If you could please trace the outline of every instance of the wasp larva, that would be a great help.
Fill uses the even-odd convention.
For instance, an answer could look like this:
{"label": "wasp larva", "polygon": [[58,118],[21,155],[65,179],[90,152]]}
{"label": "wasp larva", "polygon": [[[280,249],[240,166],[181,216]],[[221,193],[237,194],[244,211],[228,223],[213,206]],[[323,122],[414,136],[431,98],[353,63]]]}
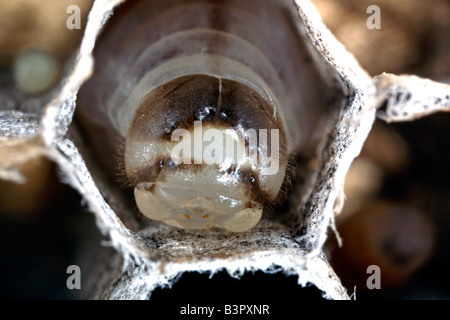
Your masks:
{"label": "wasp larva", "polygon": [[[260,219],[264,208],[278,199],[288,168],[288,158],[302,148],[315,125],[313,105],[317,106],[317,97],[312,93],[314,78],[305,66],[305,53],[292,12],[296,9],[291,1],[257,0],[189,1],[173,0],[145,1],[128,1],[119,8],[101,36],[95,51],[96,66],[94,76],[80,91],[78,105],[85,117],[103,127],[110,138],[119,133],[125,140],[123,159],[127,177],[134,187],[135,200],[140,211],[149,218],[182,228],[197,229],[220,227],[232,231],[245,231],[256,225]],[[105,151],[102,156],[107,159],[111,154]]]}

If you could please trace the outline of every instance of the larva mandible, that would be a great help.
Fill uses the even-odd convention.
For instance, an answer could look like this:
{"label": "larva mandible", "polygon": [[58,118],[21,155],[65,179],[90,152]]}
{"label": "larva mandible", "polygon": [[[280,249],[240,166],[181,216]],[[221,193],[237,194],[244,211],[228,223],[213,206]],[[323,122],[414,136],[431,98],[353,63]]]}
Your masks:
{"label": "larva mandible", "polygon": [[[115,145],[114,140],[119,133],[125,140],[124,163],[127,176],[134,188],[135,199],[139,209],[145,216],[180,228],[195,229],[218,227],[237,232],[251,229],[260,219],[264,208],[278,198],[289,166],[287,161],[307,144],[317,124],[317,113],[324,108],[320,102],[324,93],[316,89],[316,75],[311,69],[309,59],[299,34],[294,5],[291,1],[267,0],[190,0],[129,1],[117,9],[114,16],[100,37],[95,50],[95,71],[93,77],[81,88],[77,105],[84,117],[106,134],[106,138],[91,137],[99,142],[96,147],[106,160],[112,156],[106,147]],[[210,154],[214,161],[205,162],[204,154]],[[174,152],[183,142],[185,147],[181,153]],[[237,143],[230,149],[226,141]],[[270,155],[270,162],[260,160]],[[274,172],[266,171],[275,166]],[[178,155],[184,159],[173,159]]]}

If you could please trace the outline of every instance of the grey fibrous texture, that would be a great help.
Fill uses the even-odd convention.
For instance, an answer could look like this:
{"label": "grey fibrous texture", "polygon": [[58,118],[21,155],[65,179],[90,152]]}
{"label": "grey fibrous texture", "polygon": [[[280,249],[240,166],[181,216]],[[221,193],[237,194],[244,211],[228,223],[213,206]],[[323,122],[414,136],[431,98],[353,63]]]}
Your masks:
{"label": "grey fibrous texture", "polygon": [[[45,155],[57,163],[67,182],[80,192],[90,210],[94,213],[99,229],[110,238],[110,243],[120,257],[106,262],[109,272],[104,274],[93,290],[93,298],[116,299],[147,299],[156,287],[168,285],[185,271],[214,272],[225,269],[235,277],[249,271],[282,272],[291,275],[299,275],[299,285],[313,284],[323,291],[324,297],[332,299],[349,299],[348,293],[328,263],[322,249],[329,229],[343,204],[343,185],[345,176],[353,160],[359,153],[377,115],[385,121],[402,121],[416,119],[432,112],[449,110],[449,86],[413,76],[381,75],[372,79],[324,26],[318,13],[308,0],[295,1],[301,31],[320,72],[329,79],[328,86],[340,89],[346,98],[342,107],[326,128],[314,162],[309,171],[302,195],[294,208],[295,221],[285,224],[263,219],[253,230],[238,234],[215,230],[197,232],[175,229],[156,222],[140,233],[130,230],[116,214],[119,200],[112,194],[105,199],[107,192],[92,176],[79,150],[82,146],[75,143],[67,135],[75,107],[77,90],[93,71],[92,53],[97,35],[120,0],[97,0],[91,10],[80,50],[61,86],[39,114],[34,107],[27,110],[25,102],[12,108],[2,104],[0,108],[0,178],[18,181],[22,179],[17,169],[21,163],[38,155]],[[8,101],[8,92],[2,91],[2,101]]]}
{"label": "grey fibrous texture", "polygon": [[377,116],[387,122],[410,121],[440,111],[450,111],[450,86],[447,84],[441,84],[414,76],[398,76],[390,74],[383,74],[375,77],[374,81],[379,91],[378,99],[385,99],[386,103],[386,110],[380,109]]}

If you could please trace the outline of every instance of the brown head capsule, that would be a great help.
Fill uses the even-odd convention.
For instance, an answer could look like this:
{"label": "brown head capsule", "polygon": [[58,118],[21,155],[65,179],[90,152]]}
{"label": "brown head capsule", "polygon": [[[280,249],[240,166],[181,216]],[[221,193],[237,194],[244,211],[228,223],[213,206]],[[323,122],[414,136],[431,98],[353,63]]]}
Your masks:
{"label": "brown head capsule", "polygon": [[136,202],[140,211],[149,218],[182,228],[201,229],[212,227],[221,227],[231,231],[244,231],[253,227],[260,219],[264,208],[278,198],[288,167],[288,157],[301,149],[315,125],[313,105],[317,105],[315,96],[301,93],[310,86],[311,74],[302,67],[304,52],[288,9],[293,4],[288,1],[243,1],[184,1],[180,0],[142,1],[128,2],[117,11],[113,25],[108,27],[97,45],[95,75],[80,92],[79,106],[86,115],[92,118],[112,136],[119,134],[125,138],[124,161],[126,175],[133,186]]}

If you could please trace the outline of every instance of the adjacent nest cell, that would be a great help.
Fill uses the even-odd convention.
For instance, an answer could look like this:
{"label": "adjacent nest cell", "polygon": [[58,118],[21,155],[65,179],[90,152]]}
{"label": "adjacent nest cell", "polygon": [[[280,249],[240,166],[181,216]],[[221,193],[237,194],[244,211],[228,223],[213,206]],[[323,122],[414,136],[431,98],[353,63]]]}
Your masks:
{"label": "adjacent nest cell", "polygon": [[[0,148],[12,145],[30,150],[30,158],[38,146],[43,153],[58,163],[68,182],[82,194],[90,210],[95,214],[99,229],[110,237],[112,245],[123,258],[123,264],[116,259],[116,273],[109,272],[103,276],[102,286],[94,289],[94,297],[116,299],[146,299],[155,288],[172,282],[180,274],[187,271],[214,272],[225,268],[233,276],[249,271],[282,272],[299,276],[299,284],[312,283],[324,292],[325,297],[335,299],[349,299],[347,292],[328,263],[322,250],[328,228],[343,204],[343,181],[352,161],[358,155],[375,119],[377,106],[388,100],[387,108],[379,111],[380,117],[390,120],[410,120],[412,115],[421,116],[427,113],[414,107],[420,101],[426,101],[427,109],[448,110],[449,86],[408,76],[383,75],[373,80],[324,26],[318,13],[309,1],[284,1],[283,4],[294,24],[296,33],[305,53],[305,70],[313,70],[317,76],[316,89],[332,93],[324,103],[332,104],[334,110],[319,120],[311,137],[316,147],[308,162],[302,166],[302,179],[297,179],[291,193],[290,210],[279,216],[265,217],[254,227],[242,233],[234,233],[217,229],[195,231],[179,229],[156,222],[141,228],[134,215],[126,206],[121,195],[92,159],[92,154],[77,131],[78,123],[71,127],[78,91],[83,83],[95,72],[93,50],[96,46],[97,37],[102,28],[108,28],[108,21],[114,21],[111,11],[123,1],[97,0],[92,8],[79,53],[59,92],[46,106],[37,126],[35,117],[25,113],[18,114],[22,121],[17,121],[18,112],[9,110],[0,111],[2,124]],[[0,173],[17,164],[17,160],[2,152]],[[408,99],[400,99],[403,113],[394,115],[396,94],[409,95]],[[427,90],[414,90],[425,86]],[[128,126],[119,124],[118,129]],[[266,94],[256,87],[261,95]],[[121,99],[119,90],[116,98]],[[104,115],[100,122],[109,117]]]}

